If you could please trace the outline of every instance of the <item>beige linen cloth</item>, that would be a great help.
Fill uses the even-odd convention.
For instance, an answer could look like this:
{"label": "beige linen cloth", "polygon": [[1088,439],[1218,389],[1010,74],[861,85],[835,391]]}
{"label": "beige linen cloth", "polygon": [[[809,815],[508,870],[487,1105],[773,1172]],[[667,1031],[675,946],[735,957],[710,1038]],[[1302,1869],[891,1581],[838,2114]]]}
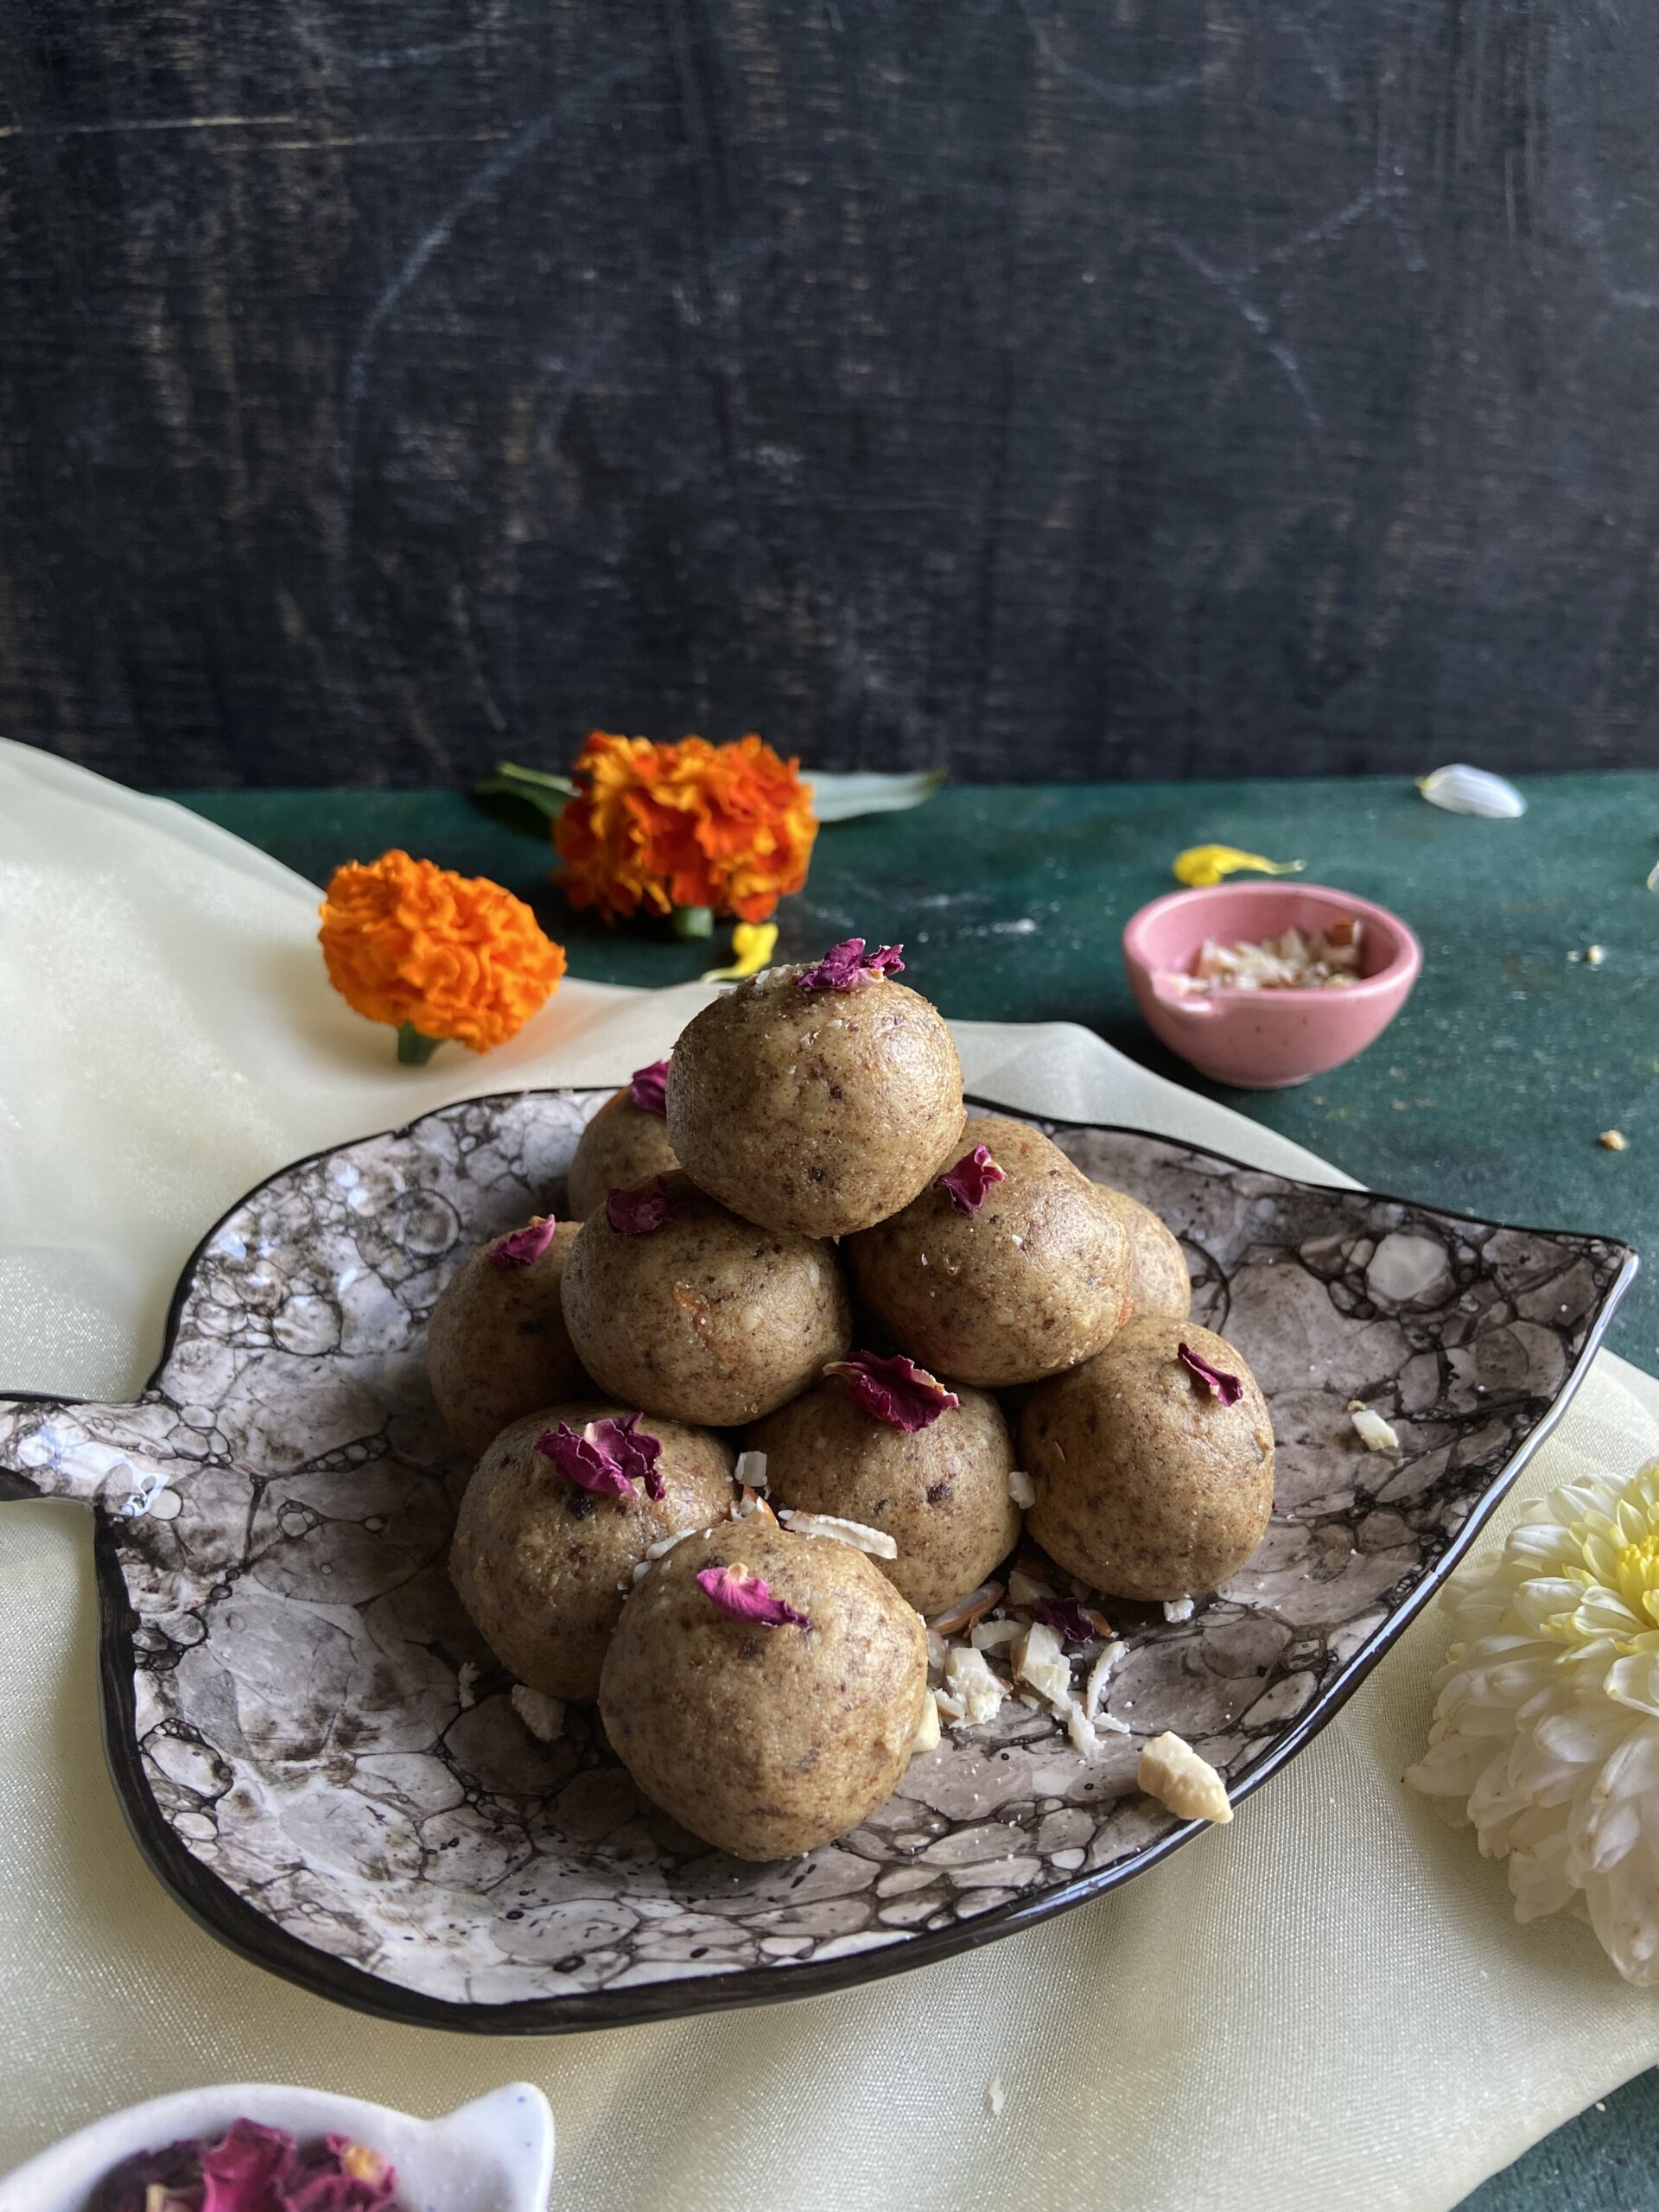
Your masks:
{"label": "beige linen cloth", "polygon": [[[882,2209],[890,2212],[1158,2212],[1179,2206],[1434,2212],[1659,2055],[1659,1996],[1625,1988],[1579,1923],[1514,1926],[1503,1875],[1396,1779],[1421,1745],[1442,1631],[1431,1611],[1309,1750],[1217,1830],[1111,1897],[949,1962],[838,1995],[702,2019],[546,2039],[478,2038],[384,2025],[307,1995],[235,1957],[193,1925],[146,1870],[124,1831],[98,1743],[89,1519],[72,1504],[0,1506],[0,2171],[98,2113],[170,2088],[225,2078],[312,2082],[431,2114],[518,2075],[543,2086],[559,2121],[556,2204],[582,2212]],[[34,752],[0,744],[0,1383],[117,1398],[139,1387],[155,1358],[174,1278],[202,1230],[248,1186],[292,1158],[471,1093],[543,1084],[611,1082],[666,1049],[702,991],[636,995],[570,982],[513,1045],[482,1060],[449,1050],[421,1071],[392,1065],[390,1032],[360,1022],[328,990],[315,945],[315,889],[229,836]],[[1135,1123],[1328,1181],[1335,1173],[1270,1133],[1137,1069],[1080,1028],[966,1025],[957,1031],[970,1086],[1015,1107]],[[1659,1446],[1659,1385],[1605,1355],[1520,1485],[1529,1496],[1591,1463],[1627,1466]]]}

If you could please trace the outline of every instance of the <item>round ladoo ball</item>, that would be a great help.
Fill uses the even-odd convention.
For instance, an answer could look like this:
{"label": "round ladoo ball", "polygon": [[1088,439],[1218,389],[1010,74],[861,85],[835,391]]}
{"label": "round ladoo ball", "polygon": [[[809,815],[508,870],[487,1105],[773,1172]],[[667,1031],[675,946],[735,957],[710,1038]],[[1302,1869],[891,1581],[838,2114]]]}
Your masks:
{"label": "round ladoo ball", "polygon": [[766,1454],[769,1495],[772,1504],[858,1521],[893,1537],[898,1557],[871,1561],[922,1614],[938,1613],[978,1587],[1017,1542],[1020,1516],[1009,1494],[1008,1477],[1014,1463],[1007,1428],[995,1399],[964,1387],[957,1391],[962,1403],[912,1433],[893,1427],[863,1408],[836,1378],[830,1376],[749,1430],[745,1442]]}
{"label": "round ladoo ball", "polygon": [[611,1189],[631,1186],[678,1166],[663,1115],[644,1110],[633,1103],[631,1088],[626,1087],[617,1092],[588,1123],[577,1144],[567,1179],[570,1213],[582,1220],[601,1207]]}
{"label": "round ladoo ball", "polygon": [[850,1302],[830,1248],[805,1236],[766,1231],[736,1216],[677,1172],[658,1179],[667,1213],[660,1226],[633,1234],[618,1231],[610,1217],[621,1200],[610,1199],[585,1221],[566,1265],[563,1303],[570,1336],[587,1370],[609,1392],[674,1419],[716,1427],[746,1425],[791,1398],[849,1347]]}
{"label": "round ladoo ball", "polygon": [[[792,1535],[759,1516],[682,1541],[655,1563],[630,1595],[604,1665],[599,1705],[609,1742],[642,1791],[692,1833],[743,1859],[765,1860],[800,1854],[853,1829],[888,1797],[906,1768],[927,1694],[927,1642],[921,1619],[864,1554],[836,1541]],[[734,1617],[698,1581],[701,1573],[740,1592],[734,1602],[785,1609],[800,1620]]]}
{"label": "round ladoo ball", "polygon": [[482,1248],[464,1261],[439,1297],[429,1321],[426,1351],[429,1380],[441,1414],[455,1440],[476,1458],[506,1424],[544,1405],[579,1395],[590,1387],[563,1321],[562,1274],[581,1224],[559,1223],[541,1253],[527,1262],[493,1257],[522,1236],[534,1245],[537,1224]]}
{"label": "round ladoo ball", "polygon": [[805,989],[797,979],[812,971],[799,966],[771,970],[715,1001],[693,1020],[677,1043],[667,1084],[668,1134],[683,1165],[700,1185],[745,1217],[777,1230],[830,1238],[866,1228],[906,1205],[951,1155],[963,1123],[962,1077],[954,1044],[942,1017],[926,1000],[883,975],[846,989]]}
{"label": "round ladoo ball", "polygon": [[[1220,1336],[1192,1324],[1155,1318],[1131,1319],[1097,1358],[1034,1389],[1022,1411],[1020,1430],[1021,1457],[1037,1492],[1026,1520],[1030,1534],[1059,1565],[1103,1593],[1138,1601],[1175,1600],[1211,1591],[1243,1567],[1261,1541],[1271,1518],[1274,1489],[1274,1443],[1266,1401],[1241,1355]],[[1230,1405],[1179,1356],[1181,1345],[1241,1390]]]}
{"label": "round ladoo ball", "polygon": [[1116,1217],[1128,1241],[1130,1258],[1129,1290],[1133,1315],[1139,1318],[1165,1318],[1184,1321],[1191,1309],[1191,1282],[1184,1253],[1178,1239],[1154,1211],[1129,1195],[1106,1185],[1096,1185],[1097,1196]]}
{"label": "round ladoo ball", "polygon": [[537,1438],[563,1422],[579,1436],[589,1423],[625,1417],[633,1408],[601,1402],[553,1406],[515,1423],[494,1440],[476,1467],[462,1501],[450,1555],[450,1575],[469,1615],[502,1663],[527,1686],[561,1699],[592,1699],[598,1692],[601,1664],[635,1567],[656,1541],[722,1521],[737,1497],[730,1452],[720,1440],[699,1430],[645,1414],[638,1429],[657,1438],[662,1448],[656,1464],[666,1494],[654,1501],[637,1481],[626,1497],[597,1493],[576,1484],[535,1446]]}
{"label": "round ladoo ball", "polygon": [[1130,1263],[1128,1237],[1112,1211],[1100,1203],[1095,1188],[1048,1138],[1022,1122],[997,1116],[969,1116],[952,1156],[960,1160],[983,1145],[1005,1179],[988,1183],[976,1211],[959,1211],[948,1191],[932,1180],[904,1211],[849,1241],[844,1249],[856,1292],[885,1329],[908,1355],[938,1375],[986,1389],[1013,1386],[1057,1373],[1090,1357],[1108,1343],[1127,1312]]}

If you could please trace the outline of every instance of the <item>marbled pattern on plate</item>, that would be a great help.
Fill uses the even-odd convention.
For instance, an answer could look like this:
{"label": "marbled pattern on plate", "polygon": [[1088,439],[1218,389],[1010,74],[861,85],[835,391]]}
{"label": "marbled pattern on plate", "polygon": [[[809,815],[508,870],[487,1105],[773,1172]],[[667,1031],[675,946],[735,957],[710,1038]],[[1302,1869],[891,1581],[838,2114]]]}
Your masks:
{"label": "marbled pattern on plate", "polygon": [[[0,1462],[45,1491],[95,1501],[110,1525],[137,1621],[135,1702],[145,1776],[161,1814],[192,1855],[292,1936],[404,1989],[484,2005],[829,1960],[955,1925],[1126,1862],[1179,1824],[1134,1787],[1138,1738],[1173,1727],[1236,1784],[1274,1748],[1421,1582],[1558,1394],[1628,1255],[1605,1240],[1491,1229],[1357,1192],[1308,1188],[1134,1133],[1058,1128],[1057,1138],[1086,1170],[1150,1203],[1182,1236],[1195,1277],[1194,1317],[1236,1341],[1268,1394],[1279,1442],[1276,1515],[1257,1557],[1186,1624],[1115,1605],[1130,1653],[1111,1680],[1108,1708],[1133,1729],[1085,1762],[1046,1717],[1017,1704],[914,1762],[898,1793],[855,1834],[804,1859],[755,1869],[712,1852],[640,1800],[581,1707],[552,1745],[532,1738],[450,1588],[443,1562],[465,1465],[436,1419],[422,1371],[422,1332],[439,1289],[467,1249],[555,1198],[597,1091],[473,1100],[283,1172],[234,1210],[199,1255],[160,1379],[135,1406],[0,1402]],[[1400,1454],[1367,1454],[1345,1409],[1359,1396],[1399,1429]]]}

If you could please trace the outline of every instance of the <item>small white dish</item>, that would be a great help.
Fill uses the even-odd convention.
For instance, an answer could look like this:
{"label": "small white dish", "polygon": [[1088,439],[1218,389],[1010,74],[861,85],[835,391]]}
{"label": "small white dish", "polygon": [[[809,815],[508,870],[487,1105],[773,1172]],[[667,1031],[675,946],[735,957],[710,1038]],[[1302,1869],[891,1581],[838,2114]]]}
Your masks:
{"label": "small white dish", "polygon": [[533,2085],[513,2082],[429,2121],[353,2098],[292,2086],[258,2084],[221,2085],[175,2092],[95,2120],[0,2179],[0,2212],[80,2212],[97,2183],[126,2156],[182,2139],[218,2136],[239,2116],[286,2129],[303,2141],[340,2132],[382,2154],[397,2168],[397,2212],[545,2212],[554,2166],[556,2127],[547,2101]]}

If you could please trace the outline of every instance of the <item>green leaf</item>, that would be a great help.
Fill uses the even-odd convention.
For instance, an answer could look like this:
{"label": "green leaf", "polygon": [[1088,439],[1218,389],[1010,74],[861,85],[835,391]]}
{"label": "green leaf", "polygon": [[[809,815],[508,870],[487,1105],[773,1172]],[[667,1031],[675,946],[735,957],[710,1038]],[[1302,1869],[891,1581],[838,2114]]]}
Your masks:
{"label": "green leaf", "polygon": [[444,1040],[428,1036],[418,1031],[411,1022],[405,1021],[398,1027],[397,1057],[399,1063],[410,1065],[425,1065]]}
{"label": "green leaf", "polygon": [[946,780],[947,770],[942,766],[931,770],[893,773],[874,772],[836,773],[804,772],[813,790],[813,809],[819,821],[827,823],[874,813],[907,809],[921,804],[934,794]]}
{"label": "green leaf", "polygon": [[567,802],[576,794],[578,787],[570,778],[515,766],[510,762],[498,761],[494,774],[473,785],[474,797],[511,797],[531,807],[549,819],[556,819]]}
{"label": "green leaf", "polygon": [[674,906],[671,915],[671,925],[676,937],[683,940],[698,940],[709,938],[713,933],[714,915],[710,907],[702,906]]}

